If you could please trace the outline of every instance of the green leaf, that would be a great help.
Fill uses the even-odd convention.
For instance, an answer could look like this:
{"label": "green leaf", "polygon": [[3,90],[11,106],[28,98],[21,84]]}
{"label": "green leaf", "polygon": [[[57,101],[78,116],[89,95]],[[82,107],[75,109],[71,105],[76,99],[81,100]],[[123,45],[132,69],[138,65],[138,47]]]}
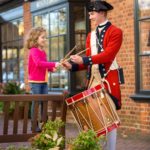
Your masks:
{"label": "green leaf", "polygon": [[56,144],[58,147],[63,139],[61,136],[57,141],[57,144]]}

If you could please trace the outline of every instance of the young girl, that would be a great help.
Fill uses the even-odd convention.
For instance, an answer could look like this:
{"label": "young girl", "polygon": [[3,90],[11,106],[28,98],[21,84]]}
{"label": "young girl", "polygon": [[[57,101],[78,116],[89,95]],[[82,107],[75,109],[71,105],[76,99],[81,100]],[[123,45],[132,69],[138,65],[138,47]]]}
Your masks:
{"label": "young girl", "polygon": [[[52,72],[55,71],[59,64],[58,62],[51,62],[47,61],[47,58],[45,50],[47,38],[46,40],[46,30],[42,27],[35,27],[34,29],[33,27],[29,33],[28,40],[27,38],[26,45],[27,49],[29,49],[28,66],[28,78],[30,85],[30,89],[31,87],[32,94],[48,94],[48,84],[47,86],[48,78],[48,71]],[[33,120],[34,106],[34,102],[32,102],[31,111],[31,120]],[[39,103],[40,108],[41,107],[40,112],[42,118],[43,107],[43,103],[41,100]],[[38,125],[38,121],[37,123],[36,132],[40,132],[41,130]]]}

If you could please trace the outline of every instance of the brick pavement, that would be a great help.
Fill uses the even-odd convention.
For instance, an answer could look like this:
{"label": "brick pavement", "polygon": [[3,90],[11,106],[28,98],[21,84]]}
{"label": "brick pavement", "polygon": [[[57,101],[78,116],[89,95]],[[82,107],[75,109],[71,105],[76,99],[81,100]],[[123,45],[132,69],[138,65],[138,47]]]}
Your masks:
{"label": "brick pavement", "polygon": [[[117,145],[117,149],[115,150],[150,150],[150,135],[141,133],[132,133],[131,131],[129,132],[123,133],[123,131],[119,129],[118,132]],[[66,137],[67,139],[72,138],[77,136],[78,132],[77,126],[74,124],[67,124],[66,127]],[[2,150],[6,150],[6,147],[9,145],[16,145],[14,146],[18,145],[18,147],[24,145],[24,146],[28,146],[31,144],[27,142],[19,142],[17,143],[5,143],[1,144]]]}
{"label": "brick pavement", "polygon": [[124,134],[122,130],[119,129],[118,137],[117,146],[117,150],[150,150],[150,135],[145,133],[139,133],[141,132],[136,133],[132,131],[128,131]]}

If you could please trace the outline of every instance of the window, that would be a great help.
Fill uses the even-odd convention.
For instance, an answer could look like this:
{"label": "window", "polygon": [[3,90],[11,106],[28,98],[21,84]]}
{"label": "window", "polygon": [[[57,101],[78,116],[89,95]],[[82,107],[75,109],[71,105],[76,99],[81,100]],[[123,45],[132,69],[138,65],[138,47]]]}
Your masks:
{"label": "window", "polygon": [[[60,8],[60,9],[44,13],[39,15],[35,15],[33,18],[33,22],[34,26],[43,26],[47,29],[48,41],[48,48],[46,51],[48,56],[48,60],[51,61],[60,61],[63,57],[64,59],[64,54],[66,49],[66,45],[67,23],[67,15],[66,8]],[[49,89],[52,90],[57,90],[68,89],[68,72],[65,70],[61,69],[54,73],[50,73],[49,80]]]}
{"label": "window", "polygon": [[148,0],[135,0],[135,12],[136,10],[135,17],[135,46],[136,64],[136,92],[137,94],[148,95],[150,94],[150,1]]}
{"label": "window", "polygon": [[[73,7],[74,21],[75,26],[74,27],[75,39],[75,43],[79,48],[76,49],[75,53],[77,53],[85,49],[86,33],[86,18],[85,11],[86,13],[85,7],[84,7],[81,5],[77,5]],[[85,88],[86,80],[86,71],[85,70],[81,71],[75,72],[75,80],[76,84],[75,84],[76,86],[75,87],[76,91],[79,91]],[[86,53],[82,54],[85,55],[85,54]]]}
{"label": "window", "polygon": [[1,39],[2,57],[2,78],[3,82],[7,82],[12,80],[20,82],[24,82],[24,70],[23,65],[24,55],[23,44],[23,40],[24,30],[23,23],[22,19],[16,19],[18,20],[14,20],[6,22],[2,24],[1,25]]}

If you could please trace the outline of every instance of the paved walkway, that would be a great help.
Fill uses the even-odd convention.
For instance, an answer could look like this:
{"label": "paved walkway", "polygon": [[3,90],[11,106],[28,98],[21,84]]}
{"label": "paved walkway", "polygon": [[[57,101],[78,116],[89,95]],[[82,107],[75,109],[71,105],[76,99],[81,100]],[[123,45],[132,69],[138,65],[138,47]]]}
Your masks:
{"label": "paved walkway", "polygon": [[117,150],[150,150],[150,135],[148,134],[140,133],[136,133],[132,131],[129,131],[125,134],[123,134],[123,131],[119,130],[117,145]]}
{"label": "paved walkway", "polygon": [[[119,129],[118,131],[117,148],[116,150],[150,150],[150,135],[141,133],[132,133],[131,131],[127,133],[123,133],[123,131]],[[67,124],[66,129],[66,137],[67,139],[72,138],[77,136],[78,132],[77,126],[73,124]],[[6,150],[6,147],[9,145],[16,145],[14,146],[18,145],[18,147],[23,145],[28,146],[31,144],[27,142],[23,142],[25,143],[19,142],[21,143],[5,143],[1,144],[2,150]]]}

